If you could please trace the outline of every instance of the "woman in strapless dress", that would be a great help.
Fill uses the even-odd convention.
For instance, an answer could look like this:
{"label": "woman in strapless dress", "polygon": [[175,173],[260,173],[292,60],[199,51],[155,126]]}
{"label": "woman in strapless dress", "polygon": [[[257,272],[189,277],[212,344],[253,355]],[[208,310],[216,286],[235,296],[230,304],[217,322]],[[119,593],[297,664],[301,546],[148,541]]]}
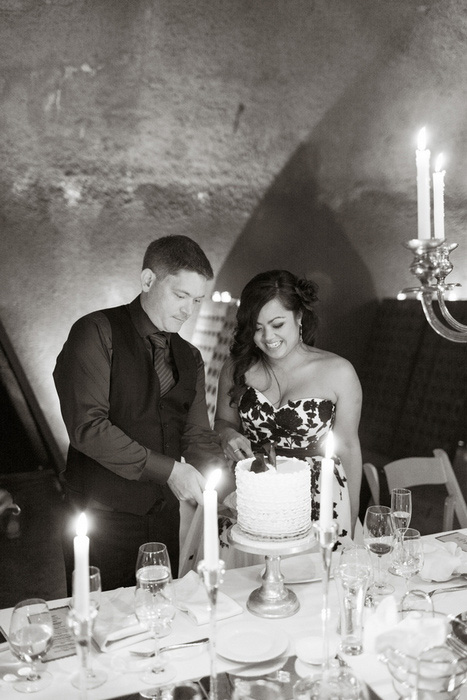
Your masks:
{"label": "woman in strapless dress", "polygon": [[292,456],[310,461],[311,471],[312,521],[319,520],[319,482],[321,459],[325,455],[327,434],[332,430],[334,440],[335,460],[333,493],[334,517],[337,521],[340,537],[353,534],[358,515],[362,462],[358,433],[362,396],[360,383],[353,367],[346,359],[314,346],[318,322],[315,307],[317,302],[316,285],[285,270],[273,270],[256,275],[245,287],[241,295],[231,353],[220,374],[215,427],[220,436],[225,454],[233,463],[252,456],[266,443],[274,442],[277,456]]}

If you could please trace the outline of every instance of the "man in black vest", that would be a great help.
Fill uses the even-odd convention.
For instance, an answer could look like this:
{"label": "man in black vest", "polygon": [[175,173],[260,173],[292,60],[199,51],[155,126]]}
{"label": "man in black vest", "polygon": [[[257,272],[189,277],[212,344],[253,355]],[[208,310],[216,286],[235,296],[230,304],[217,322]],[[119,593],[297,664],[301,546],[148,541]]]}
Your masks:
{"label": "man in black vest", "polygon": [[[85,509],[89,517],[90,561],[100,568],[104,590],[135,583],[135,565],[139,544],[150,541],[165,541],[169,551],[173,573],[177,576],[179,549],[179,499],[201,503],[205,479],[199,469],[226,465],[217,435],[210,428],[206,407],[204,367],[199,350],[178,335],[178,331],[204,298],[208,281],[213,278],[212,268],[203,251],[193,240],[184,236],[167,236],[152,242],[146,250],[141,277],[142,293],[129,304],[90,313],[75,323],[57,360],[54,379],[70,441],[65,476],[68,501],[74,512]],[[73,564],[70,548],[74,518],[65,537],[65,559],[68,585]]]}

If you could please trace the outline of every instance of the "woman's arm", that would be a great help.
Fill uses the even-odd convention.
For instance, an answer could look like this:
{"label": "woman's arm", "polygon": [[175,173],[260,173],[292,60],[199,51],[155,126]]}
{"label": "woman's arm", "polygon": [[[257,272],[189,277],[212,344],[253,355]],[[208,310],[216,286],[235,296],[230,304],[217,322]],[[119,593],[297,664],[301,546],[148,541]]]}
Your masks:
{"label": "woman's arm", "polygon": [[251,449],[249,440],[241,434],[241,423],[238,411],[235,405],[231,406],[229,392],[233,384],[231,361],[228,358],[224,364],[220,374],[218,386],[216,414],[215,419],[214,428],[218,433],[220,437],[222,447],[227,458],[235,462],[245,458],[254,456]]}
{"label": "woman's arm", "polygon": [[360,382],[352,365],[346,360],[340,358],[334,373],[334,385],[337,396],[336,411],[336,418],[333,430],[335,441],[335,451],[340,457],[347,478],[350,498],[352,534],[358,517],[362,474],[362,459],[358,431],[360,419],[362,399],[362,392]]}

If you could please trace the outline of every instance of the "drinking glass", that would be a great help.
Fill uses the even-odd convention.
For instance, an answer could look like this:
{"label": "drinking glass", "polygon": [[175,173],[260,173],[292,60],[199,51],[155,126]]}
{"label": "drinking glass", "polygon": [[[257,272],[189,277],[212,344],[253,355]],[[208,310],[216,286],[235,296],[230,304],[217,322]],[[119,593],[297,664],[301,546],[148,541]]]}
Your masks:
{"label": "drinking glass", "polygon": [[20,680],[12,684],[15,690],[26,693],[37,692],[47,687],[52,682],[52,675],[48,672],[39,670],[39,662],[51,647],[53,639],[53,623],[51,614],[45,600],[34,598],[19,602],[15,607],[12,614],[9,631],[9,642],[12,650],[19,659],[31,664],[29,674]]}
{"label": "drinking glass", "polygon": [[366,593],[372,576],[372,565],[370,555],[366,547],[359,545],[345,547],[341,552],[334,574],[336,585],[339,593],[341,649],[345,654],[354,655],[362,653],[363,649],[362,635],[363,631],[363,616]]}
{"label": "drinking glass", "polygon": [[412,512],[412,495],[410,490],[405,488],[393,488],[391,491],[391,510],[393,517],[395,529],[406,529],[410,523]]}
{"label": "drinking glass", "polygon": [[392,555],[392,567],[395,574],[401,576],[405,579],[406,589],[407,594],[409,591],[409,585],[411,577],[420,571],[424,563],[423,545],[419,531],[412,528],[401,529],[396,530],[395,539]]}
{"label": "drinking glass", "polygon": [[[391,491],[391,509],[395,531],[399,530],[402,531],[408,527],[410,523],[412,512],[412,495],[410,490],[405,488],[393,488]],[[391,564],[388,571],[393,574],[396,574]]]}
{"label": "drinking glass", "polygon": [[[102,589],[101,576],[99,568],[94,566],[89,566],[90,616],[90,631],[91,635],[100,606]],[[98,687],[104,683],[107,679],[107,674],[102,670],[94,670],[91,664],[88,647],[82,647],[82,653],[85,654],[84,661],[86,668],[85,672],[86,680],[86,687],[90,689]],[[79,672],[72,677],[71,682],[73,686],[79,689],[81,688],[81,675]],[[72,583],[72,608],[74,608],[75,578],[75,573],[73,570]]]}
{"label": "drinking glass", "polygon": [[[151,661],[151,666],[142,673],[141,678],[145,683],[156,685],[164,685],[175,678],[176,672],[174,667],[165,663],[159,651],[159,638],[169,634],[175,614],[175,607],[173,599],[173,588],[170,562],[166,546],[162,543],[152,542],[140,546],[138,555],[136,570],[135,609],[138,620],[153,634],[155,655]],[[141,695],[145,698],[144,691],[140,691]]]}
{"label": "drinking glass", "polygon": [[364,543],[372,555],[373,561],[376,559],[376,564],[373,568],[374,576],[374,580],[369,590],[375,595],[385,595],[394,592],[394,587],[386,582],[386,569],[383,568],[381,560],[391,552],[393,547],[394,531],[391,509],[389,507],[380,505],[374,505],[367,508],[364,521]]}

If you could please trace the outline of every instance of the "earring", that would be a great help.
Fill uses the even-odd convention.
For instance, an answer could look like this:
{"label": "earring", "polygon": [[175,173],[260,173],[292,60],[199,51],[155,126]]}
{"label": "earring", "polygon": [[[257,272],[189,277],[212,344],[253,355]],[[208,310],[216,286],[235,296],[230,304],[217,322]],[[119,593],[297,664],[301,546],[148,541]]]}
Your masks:
{"label": "earring", "polygon": [[302,324],[303,323],[299,323],[299,341],[300,343],[303,342]]}

